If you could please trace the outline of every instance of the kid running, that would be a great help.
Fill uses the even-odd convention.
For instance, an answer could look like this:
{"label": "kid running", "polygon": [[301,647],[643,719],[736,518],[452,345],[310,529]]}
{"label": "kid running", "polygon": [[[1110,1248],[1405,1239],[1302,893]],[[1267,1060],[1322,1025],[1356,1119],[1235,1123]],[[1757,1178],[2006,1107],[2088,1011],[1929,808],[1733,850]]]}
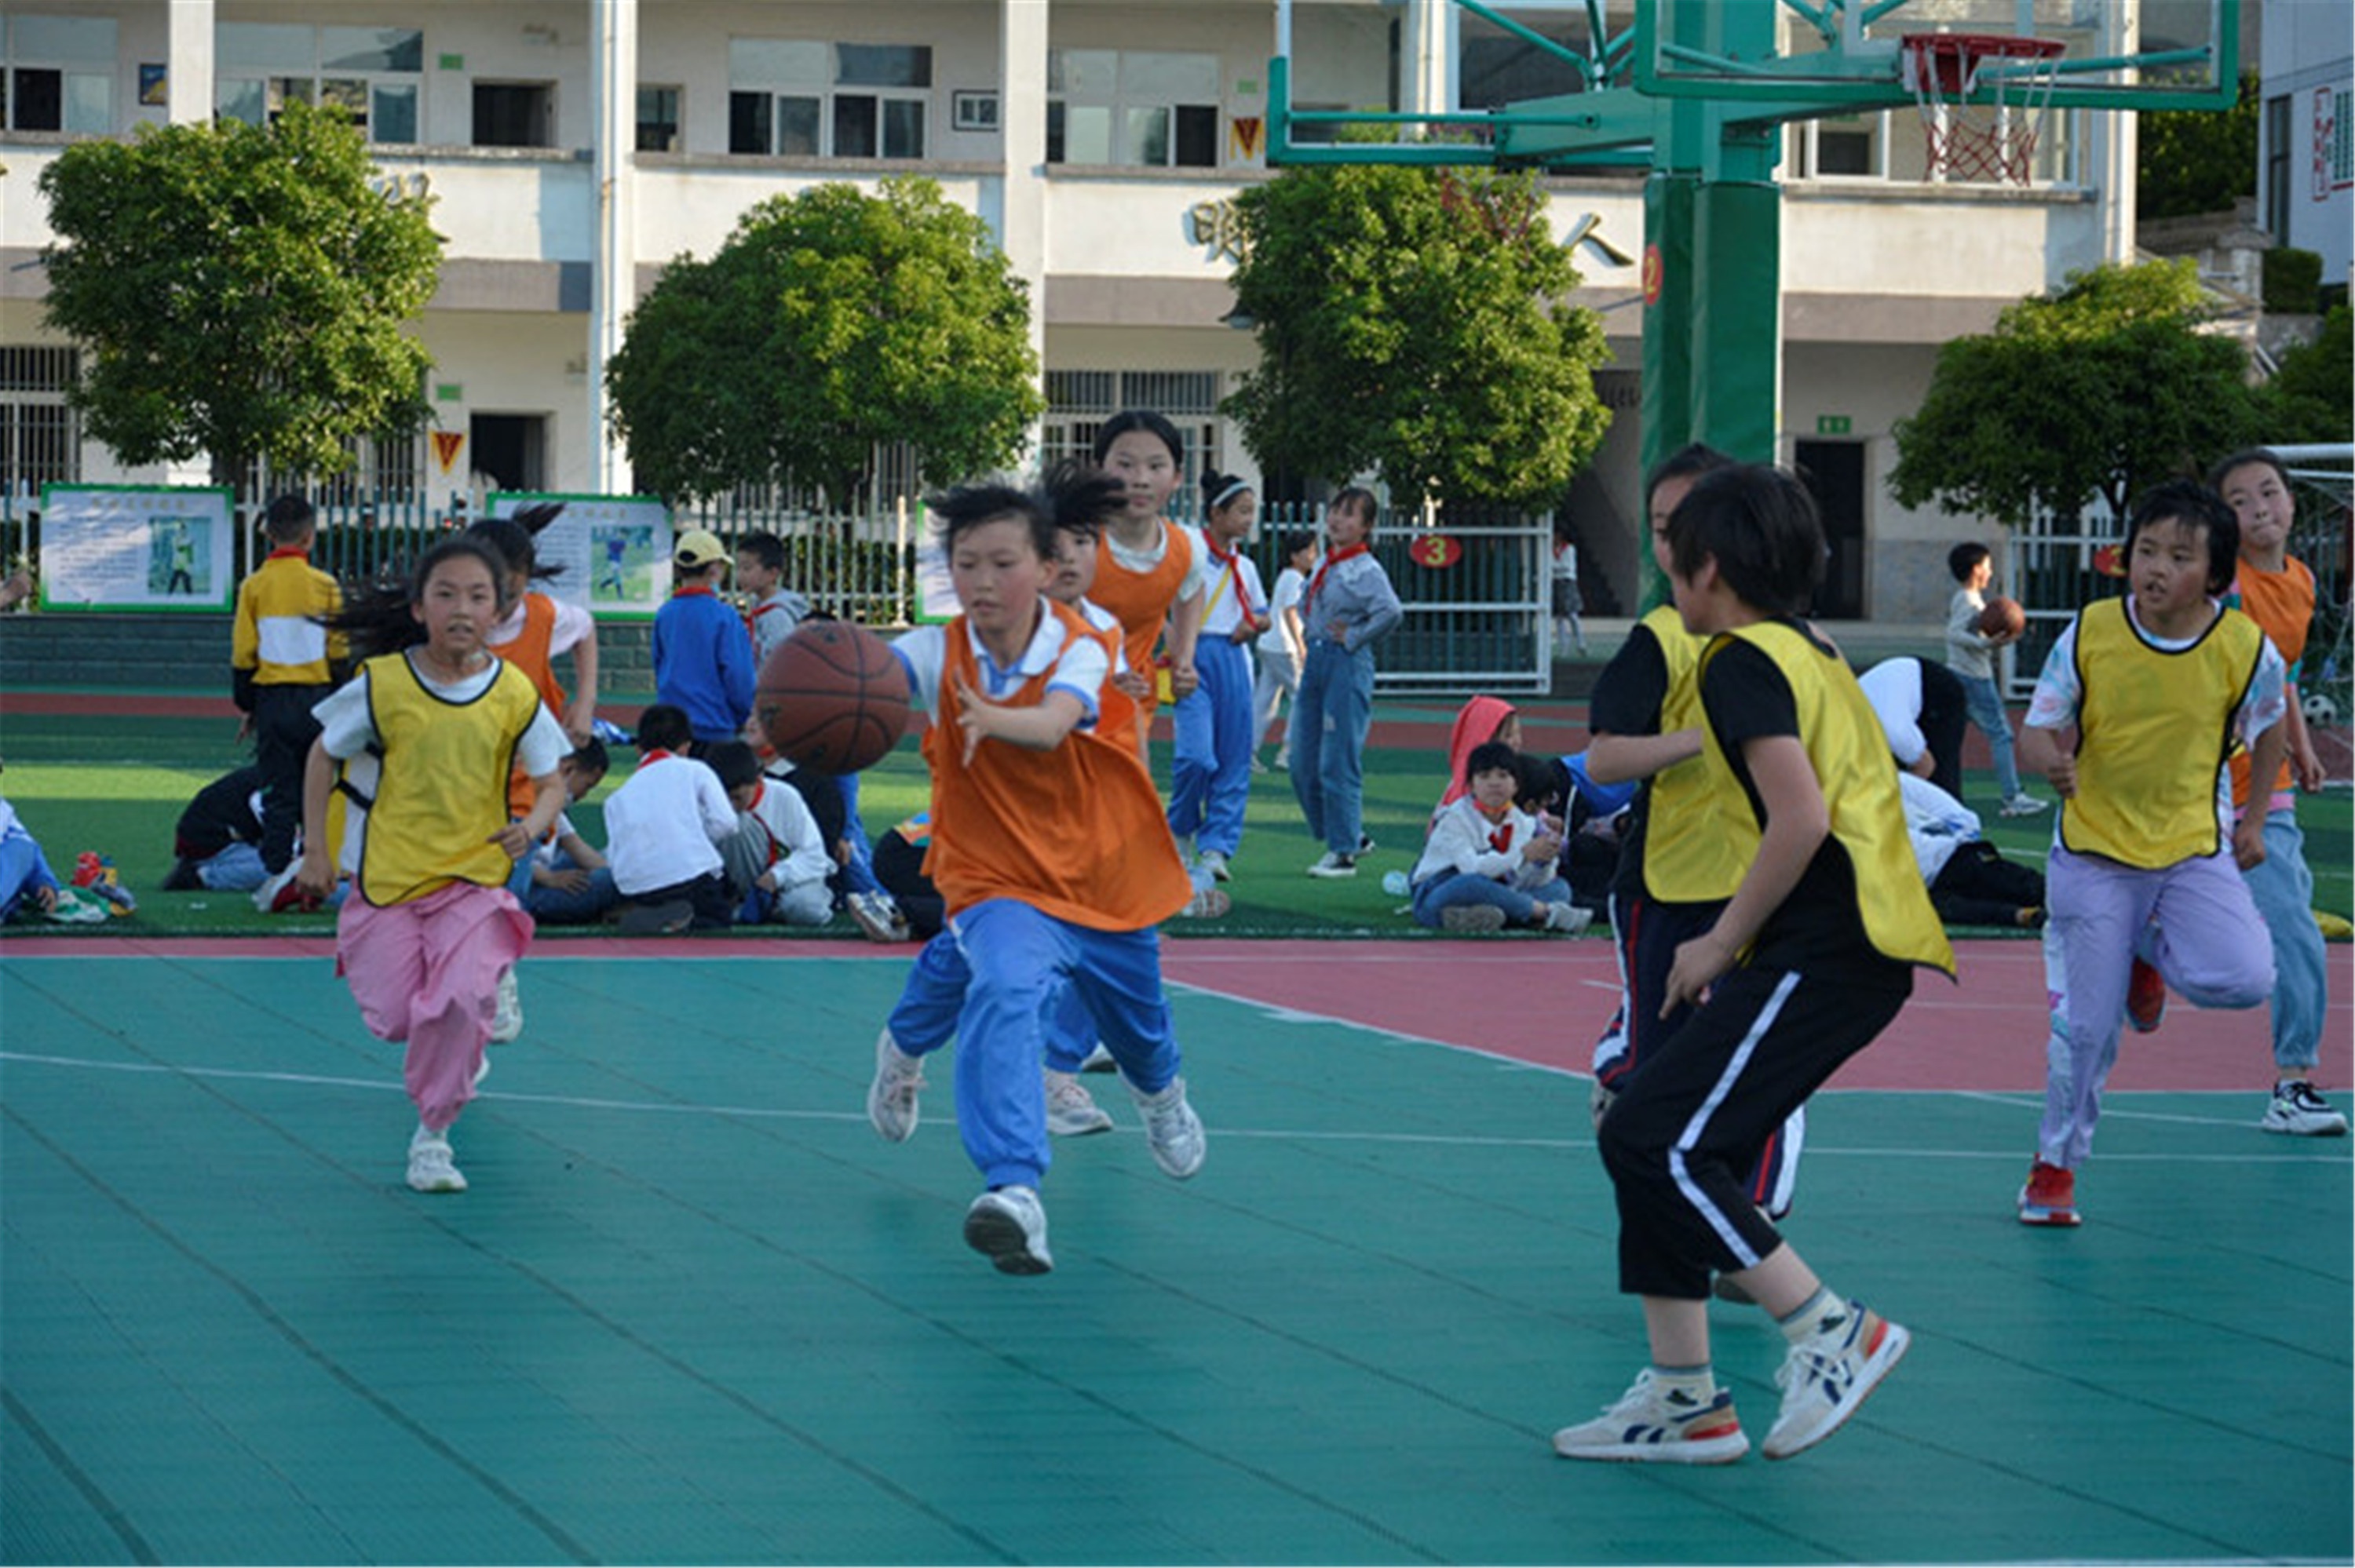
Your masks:
{"label": "kid running", "polygon": [[[1154,648],[1167,631],[1166,652],[1172,701],[1183,701],[1194,691],[1198,679],[1195,656],[1212,577],[1212,562],[1198,531],[1168,521],[1164,513],[1183,475],[1184,446],[1175,425],[1158,413],[1133,409],[1115,415],[1100,427],[1092,450],[1096,466],[1124,482],[1126,504],[1103,521],[1094,599],[1124,628],[1129,665],[1142,673],[1155,669]],[[1135,749],[1149,764],[1148,739],[1159,694],[1149,680],[1135,707]]]}
{"label": "kid running", "polygon": [[1126,737],[1102,736],[1091,726],[1111,664],[1078,613],[1045,598],[1060,515],[1102,519],[1122,507],[1122,486],[1093,475],[1063,479],[1043,493],[977,484],[933,499],[962,613],[945,627],[917,628],[894,643],[931,722],[922,745],[932,775],[932,839],[924,867],[945,900],[949,927],[924,947],[879,1043],[867,1111],[879,1137],[901,1142],[916,1128],[922,1058],[956,1035],[955,1095],[960,1137],[987,1185],[966,1212],[964,1239],[1005,1273],[1041,1274],[1053,1267],[1038,1187],[1050,1161],[1039,1070],[1049,1016],[1061,987],[1076,987],[1138,1105],[1155,1161],[1174,1179],[1192,1176],[1207,1152],[1201,1124],[1187,1101],[1180,1055],[1160,977],[1156,927],[1194,895],[1149,777]]}
{"label": "kid running", "polygon": [[2087,605],[2055,642],[2035,687],[2019,743],[2023,765],[2048,777],[2062,800],[2048,865],[2047,982],[2051,1012],[2046,1100],[2035,1160],[2017,1203],[2021,1224],[2062,1226],[2080,1224],[2073,1178],[2086,1159],[2123,1022],[2156,1029],[2169,983],[2201,1006],[2249,1009],[2264,1001],[2274,986],[2273,944],[2241,873],[2266,858],[2264,814],[2252,813],[2228,831],[2218,784],[2236,736],[2251,748],[2253,778],[2276,779],[2286,743],[2282,660],[2253,620],[2216,601],[2234,577],[2240,533],[2232,509],[2210,490],[2179,480],[2150,491],[2131,513],[2126,546],[2128,594]]}
{"label": "kid running", "polygon": [[1556,1433],[1555,1450],[1575,1459],[1731,1463],[1749,1449],[1729,1393],[1714,1383],[1707,1314],[1712,1270],[1726,1274],[1775,1319],[1786,1340],[1781,1413],[1764,1442],[1768,1458],[1788,1458],[1823,1440],[1851,1416],[1907,1349],[1906,1330],[1827,1288],[1753,1202],[1743,1183],[1764,1141],[1841,1064],[1870,1044],[1904,1004],[1917,963],[1952,972],[1953,957],[1911,859],[1884,739],[1846,663],[1799,620],[1821,572],[1824,541],[1813,502],[1797,482],[1774,469],[1742,466],[1703,475],[1668,522],[1672,593],[1687,630],[1710,638],[1699,677],[1709,807],[1757,823],[1759,850],[1713,927],[1679,947],[1668,977],[1666,1005],[1696,1004],[1692,1018],[1625,1085],[1601,1119],[1597,1140],[1618,1201],[1620,1288],[1642,1298],[1651,1362],[1602,1418]]}
{"label": "kid running", "polygon": [[1248,482],[1212,471],[1204,474],[1202,542],[1215,572],[1193,657],[1200,684],[1175,707],[1175,747],[1168,822],[1179,842],[1193,841],[1198,864],[1218,881],[1226,882],[1242,833],[1254,738],[1252,661],[1245,643],[1264,629],[1266,602],[1255,565],[1241,552],[1257,522],[1258,499]]}
{"label": "kid running", "polygon": [[[488,652],[484,638],[506,611],[505,563],[482,543],[461,535],[429,550],[410,579],[359,595],[335,619],[364,660],[356,677],[322,702],[304,777],[303,851],[295,879],[304,895],[325,899],[337,880],[326,849],[329,797],[339,789],[347,799],[342,860],[355,888],[338,914],[337,961],[372,1034],[405,1044],[404,1085],[421,1118],[408,1152],[408,1184],[422,1193],[464,1191],[448,1137],[482,1070],[500,978],[523,953],[535,927],[506,887],[514,867],[566,803],[559,768],[569,749],[562,730],[524,673]],[[531,813],[519,822],[506,810],[509,760],[518,761],[535,787]]]}

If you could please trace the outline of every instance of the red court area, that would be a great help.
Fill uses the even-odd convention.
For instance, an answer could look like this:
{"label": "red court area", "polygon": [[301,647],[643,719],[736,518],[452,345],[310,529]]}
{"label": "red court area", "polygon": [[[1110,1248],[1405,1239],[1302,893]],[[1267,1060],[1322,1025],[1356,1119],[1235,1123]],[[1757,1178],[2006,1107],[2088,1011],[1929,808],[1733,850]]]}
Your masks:
{"label": "red court area", "polygon": [[[1617,979],[1612,947],[1603,940],[1230,940],[1191,938],[1164,941],[1164,974],[1173,983],[1308,1017],[1336,1020],[1581,1075],[1589,1072],[1592,1046],[1615,1007]],[[1923,971],[1908,1007],[1886,1033],[1833,1080],[1831,1088],[2041,1094],[2044,1083],[2045,1011],[2041,947],[2032,941],[1991,939],[1957,942],[1958,980]],[[2272,1071],[2265,1012],[2204,1012],[2176,998],[2157,1033],[2126,1035],[2110,1086],[2117,1090],[2256,1092],[2271,1086]],[[543,939],[527,959],[821,959],[849,963],[906,963],[914,948],[879,948],[824,939]],[[32,957],[306,958],[333,962],[331,938],[179,939],[34,938],[9,941],[6,952]],[[2318,1082],[2327,1090],[2349,1088],[2355,1075],[2355,948],[2331,946],[2330,1004]]]}

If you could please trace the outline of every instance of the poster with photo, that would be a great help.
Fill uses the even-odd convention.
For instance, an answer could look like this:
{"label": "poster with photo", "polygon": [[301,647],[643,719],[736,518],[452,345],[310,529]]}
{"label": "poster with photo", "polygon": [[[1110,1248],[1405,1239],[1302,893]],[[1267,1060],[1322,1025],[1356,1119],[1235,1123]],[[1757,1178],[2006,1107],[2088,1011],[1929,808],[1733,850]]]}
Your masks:
{"label": "poster with photo", "polygon": [[134,487],[56,484],[44,487],[39,532],[41,603],[45,609],[113,611],[218,611],[233,607],[238,575],[231,520],[231,493],[227,487]]}
{"label": "poster with photo", "polygon": [[672,531],[666,505],[653,498],[495,492],[485,503],[488,515],[505,517],[540,504],[561,503],[564,509],[534,537],[538,568],[559,568],[555,576],[536,580],[536,590],[586,608],[601,619],[650,618],[670,594]]}

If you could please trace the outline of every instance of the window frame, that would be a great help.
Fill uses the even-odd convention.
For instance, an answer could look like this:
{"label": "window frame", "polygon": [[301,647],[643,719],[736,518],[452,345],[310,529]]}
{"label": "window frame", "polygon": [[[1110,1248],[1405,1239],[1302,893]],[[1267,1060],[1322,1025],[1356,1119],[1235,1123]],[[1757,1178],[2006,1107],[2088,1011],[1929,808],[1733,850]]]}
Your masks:
{"label": "window frame", "polygon": [[[302,29],[307,36],[309,64],[217,63],[213,115],[263,125],[271,124],[289,101],[325,102],[357,89],[363,106],[353,113],[356,125],[370,146],[414,147],[425,144],[425,30],[421,27],[368,27],[353,24],[301,22],[265,23],[228,21],[216,24],[216,52],[221,55],[220,36],[233,27]],[[326,35],[330,28],[339,32],[378,32],[412,41],[419,62],[414,70],[327,64]],[[409,136],[402,140],[380,134],[396,101],[406,98]],[[240,96],[258,90],[261,100],[258,119],[231,107],[231,90],[241,90]]]}
{"label": "window frame", "polygon": [[[1213,50],[1054,49],[1050,51],[1045,160],[1050,164],[1170,169],[1219,168],[1225,164],[1220,140],[1227,120],[1223,99],[1224,58]],[[1141,69],[1145,59],[1165,58],[1208,65],[1211,97],[1204,100],[1131,88],[1127,81],[1133,66]],[[1069,155],[1074,108],[1104,117],[1106,159],[1080,161]],[[1110,90],[1072,84],[1074,57],[1084,57],[1097,69],[1109,69]],[[1188,141],[1188,116],[1207,116],[1207,132],[1197,122],[1192,134],[1206,137],[1208,158],[1199,161],[1179,158]],[[1158,116],[1159,157],[1147,159],[1140,143],[1155,140],[1155,116]]]}
{"label": "window frame", "polygon": [[[732,37],[729,84],[729,154],[738,156],[773,156],[850,161],[921,161],[929,156],[934,101],[932,45],[925,44],[863,44],[846,40]],[[786,45],[774,53],[789,62],[783,71],[747,70],[744,57],[769,51],[736,46]],[[813,71],[794,72],[790,61],[796,51],[825,49],[824,82]],[[903,71],[865,69],[888,59],[893,50],[904,57]],[[759,122],[761,147],[748,146],[745,132],[753,120]],[[865,150],[845,151],[846,143],[858,144],[860,118],[864,118]],[[907,81],[881,79],[896,74],[918,79]]]}
{"label": "window frame", "polygon": [[[0,129],[32,133],[107,136],[120,129],[115,88],[121,66],[119,21],[113,16],[73,16],[44,12],[0,16]],[[73,52],[44,51],[26,48],[23,39],[27,24],[64,23],[106,36],[103,54],[94,51],[87,58]],[[24,97],[17,79],[28,73],[55,78],[56,124],[32,126],[18,123]],[[76,114],[78,93],[95,93],[100,106],[89,115]]]}

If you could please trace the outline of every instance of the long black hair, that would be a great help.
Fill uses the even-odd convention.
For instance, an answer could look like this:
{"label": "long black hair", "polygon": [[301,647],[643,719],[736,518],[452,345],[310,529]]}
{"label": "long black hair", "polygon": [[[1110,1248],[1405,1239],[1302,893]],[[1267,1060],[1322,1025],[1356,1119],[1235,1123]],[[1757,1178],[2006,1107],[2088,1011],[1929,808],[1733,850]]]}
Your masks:
{"label": "long black hair", "polygon": [[423,601],[425,588],[434,571],[446,561],[465,556],[481,561],[490,573],[497,598],[498,613],[503,617],[512,605],[507,588],[508,563],[496,548],[471,531],[449,536],[428,550],[406,572],[395,568],[378,577],[346,586],[342,609],[323,621],[331,630],[345,633],[354,660],[398,652],[425,642],[428,631],[411,612],[412,607]]}
{"label": "long black hair", "polygon": [[535,537],[565,510],[565,502],[540,503],[519,509],[506,517],[480,517],[466,529],[467,535],[488,544],[506,563],[505,572],[519,574],[529,580],[549,580],[561,574],[562,566],[539,567],[537,563]]}

